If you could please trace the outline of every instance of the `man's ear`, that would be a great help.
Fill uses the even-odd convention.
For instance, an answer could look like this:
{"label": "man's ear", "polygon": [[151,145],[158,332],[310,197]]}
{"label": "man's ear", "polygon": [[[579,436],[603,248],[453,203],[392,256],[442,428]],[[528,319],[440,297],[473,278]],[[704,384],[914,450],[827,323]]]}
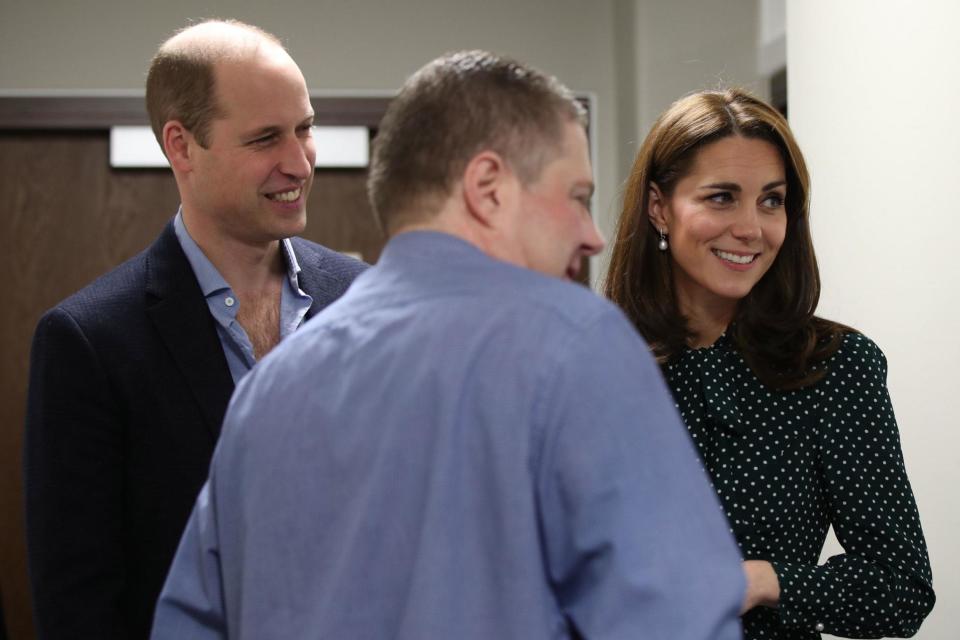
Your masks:
{"label": "man's ear", "polygon": [[171,120],[164,125],[161,136],[163,150],[172,167],[182,174],[188,172],[192,169],[195,140],[191,133],[178,120]]}
{"label": "man's ear", "polygon": [[666,201],[660,189],[656,184],[651,182],[648,191],[648,216],[652,225],[659,231],[667,233],[669,228],[667,223],[666,212]]}
{"label": "man's ear", "polygon": [[496,152],[488,150],[479,153],[469,160],[463,174],[462,186],[466,208],[472,217],[485,226],[490,227],[498,225],[503,212],[514,196],[512,192],[516,178],[502,157]]}

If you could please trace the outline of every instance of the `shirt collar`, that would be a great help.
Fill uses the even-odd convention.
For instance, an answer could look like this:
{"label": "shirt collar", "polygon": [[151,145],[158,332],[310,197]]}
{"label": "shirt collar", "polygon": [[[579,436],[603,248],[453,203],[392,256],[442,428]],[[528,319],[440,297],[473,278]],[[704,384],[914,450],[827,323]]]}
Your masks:
{"label": "shirt collar", "polygon": [[301,270],[293,248],[291,240],[285,237],[280,243],[282,254],[284,256],[287,269],[288,278],[295,291],[299,291],[298,278]]}
{"label": "shirt collar", "polygon": [[[191,236],[182,219],[182,205],[178,210],[174,223],[174,230],[180,244],[190,264],[205,297],[209,297],[225,290],[231,290],[230,286]],[[294,291],[301,291],[297,280],[301,270],[292,246],[292,242],[288,238],[281,240],[281,251],[287,270],[287,276]]]}

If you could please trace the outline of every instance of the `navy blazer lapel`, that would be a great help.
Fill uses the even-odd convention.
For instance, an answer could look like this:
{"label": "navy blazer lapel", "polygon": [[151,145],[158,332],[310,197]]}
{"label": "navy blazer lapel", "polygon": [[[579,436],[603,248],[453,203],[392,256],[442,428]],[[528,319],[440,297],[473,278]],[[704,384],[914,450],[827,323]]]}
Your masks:
{"label": "navy blazer lapel", "polygon": [[201,410],[208,427],[215,438],[219,436],[222,421],[234,385],[212,317],[192,269],[176,237],[171,221],[146,253],[146,280],[147,312],[188,384]]}
{"label": "navy blazer lapel", "polygon": [[[355,276],[365,269],[367,265],[347,259],[330,249],[296,238],[290,238],[301,270],[298,279],[298,284],[303,291],[312,297],[313,302],[306,315],[305,320],[320,312],[344,293]],[[342,258],[338,262],[331,257]]]}

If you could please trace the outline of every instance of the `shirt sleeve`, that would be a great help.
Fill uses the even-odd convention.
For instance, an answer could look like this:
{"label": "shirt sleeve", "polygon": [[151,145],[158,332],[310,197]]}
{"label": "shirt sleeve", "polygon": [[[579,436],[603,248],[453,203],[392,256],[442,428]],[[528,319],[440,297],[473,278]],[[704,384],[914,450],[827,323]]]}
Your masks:
{"label": "shirt sleeve", "polygon": [[611,312],[577,337],[558,359],[542,402],[544,436],[538,483],[549,576],[564,613],[584,638],[741,638],[738,611],[746,588],[740,560],[719,505],[645,344],[620,314]]}
{"label": "shirt sleeve", "polygon": [[156,608],[151,640],[178,640],[185,637],[194,640],[224,640],[228,637],[218,533],[214,469],[210,478],[201,491],[185,530]]}
{"label": "shirt sleeve", "polygon": [[121,606],[126,580],[123,553],[123,461],[124,427],[112,386],[96,352],[78,322],[63,309],[54,309],[40,320],[32,344],[24,455],[28,555],[38,636],[46,639],[85,637],[126,638],[129,632]]}
{"label": "shirt sleeve", "polygon": [[914,497],[906,474],[897,426],[886,385],[887,365],[881,350],[863,335],[849,335],[832,363],[829,376],[819,383],[824,389],[820,409],[820,455],[832,526],[845,552],[818,566],[773,562],[781,587],[780,614],[783,624],[811,628],[835,635],[855,637],[912,636],[935,603],[928,555]]}

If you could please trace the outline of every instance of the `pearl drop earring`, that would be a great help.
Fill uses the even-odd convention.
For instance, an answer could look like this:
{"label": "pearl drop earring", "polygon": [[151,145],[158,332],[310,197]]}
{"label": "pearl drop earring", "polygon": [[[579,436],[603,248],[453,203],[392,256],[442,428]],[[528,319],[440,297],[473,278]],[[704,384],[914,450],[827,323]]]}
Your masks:
{"label": "pearl drop earring", "polygon": [[661,229],[658,229],[660,238],[658,244],[658,249],[661,251],[666,251],[669,246],[665,232]]}

